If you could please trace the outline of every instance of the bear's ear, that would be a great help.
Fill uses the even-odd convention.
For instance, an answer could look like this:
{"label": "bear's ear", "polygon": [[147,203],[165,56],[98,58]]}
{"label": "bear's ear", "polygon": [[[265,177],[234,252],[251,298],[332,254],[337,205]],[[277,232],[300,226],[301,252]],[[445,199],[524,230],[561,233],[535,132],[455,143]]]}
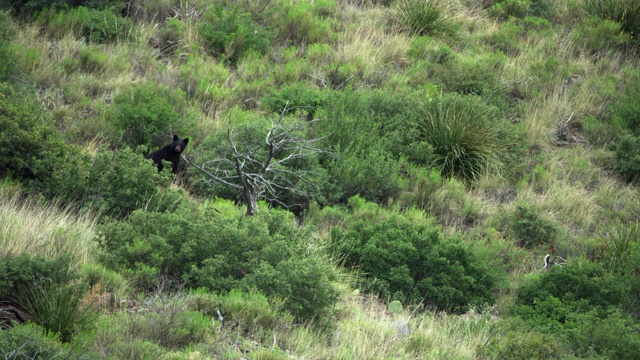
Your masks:
{"label": "bear's ear", "polygon": [[186,146],[189,141],[189,138],[184,138],[183,143],[184,141],[184,143]]}
{"label": "bear's ear", "polygon": [[177,135],[173,135],[173,141],[177,141],[179,139]]}

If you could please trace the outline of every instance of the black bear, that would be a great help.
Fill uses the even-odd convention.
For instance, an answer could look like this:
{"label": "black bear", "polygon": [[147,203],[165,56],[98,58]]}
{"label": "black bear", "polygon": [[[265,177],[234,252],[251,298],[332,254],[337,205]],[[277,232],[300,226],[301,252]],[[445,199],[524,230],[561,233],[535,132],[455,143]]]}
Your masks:
{"label": "black bear", "polygon": [[188,138],[183,139],[179,139],[177,135],[173,135],[173,142],[147,155],[146,158],[151,158],[157,166],[159,173],[163,168],[162,160],[172,162],[172,171],[174,174],[177,173],[180,160],[180,155],[184,150],[189,142]]}

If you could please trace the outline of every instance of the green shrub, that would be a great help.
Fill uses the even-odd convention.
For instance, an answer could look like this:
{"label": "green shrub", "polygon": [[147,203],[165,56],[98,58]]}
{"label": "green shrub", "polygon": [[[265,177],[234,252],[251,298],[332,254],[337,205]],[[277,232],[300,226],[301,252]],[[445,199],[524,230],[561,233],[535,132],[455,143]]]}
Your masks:
{"label": "green shrub", "polygon": [[106,54],[102,52],[97,48],[92,46],[88,46],[79,50],[79,65],[82,70],[86,72],[93,73],[91,72],[98,73],[106,70],[108,58]]}
{"label": "green shrub", "polygon": [[552,222],[541,217],[536,209],[525,205],[517,205],[511,220],[510,229],[517,240],[518,238],[518,244],[523,247],[532,248],[538,246],[544,246],[552,251],[555,243],[556,237],[558,231],[556,225]]}
{"label": "green shrub", "polygon": [[40,360],[70,357],[82,359],[86,358],[77,354],[72,354],[66,346],[60,343],[58,335],[45,329],[33,323],[27,323],[23,325],[15,326],[5,330],[1,330],[0,343],[0,354],[3,354],[6,359],[36,359]]}
{"label": "green shrub", "polygon": [[255,22],[250,13],[242,12],[241,6],[229,6],[226,8],[218,4],[205,13],[205,21],[201,23],[199,31],[204,40],[204,47],[213,55],[234,64],[248,52],[253,51],[263,54],[269,49],[269,36],[266,30]]}
{"label": "green shrub", "polygon": [[493,5],[492,12],[496,16],[506,19],[510,17],[523,18],[529,12],[531,4],[531,0],[502,0],[497,2]]}
{"label": "green shrub", "polygon": [[617,308],[623,301],[627,290],[626,285],[615,276],[605,272],[599,264],[583,263],[577,266],[552,267],[551,270],[531,279],[517,289],[515,305],[512,311],[527,321],[532,327],[546,328],[557,328],[573,318],[576,314],[594,311],[602,318],[606,318],[608,310]]}
{"label": "green shrub", "polygon": [[170,176],[168,172],[158,173],[157,168],[153,162],[127,147],[115,151],[107,150],[99,150],[93,155],[79,150],[68,157],[66,163],[53,171],[49,180],[46,184],[42,184],[39,189],[48,198],[57,198],[68,204],[78,204],[82,207],[101,211],[109,216],[124,217],[134,210],[149,205],[162,207],[160,203],[162,197],[156,197],[159,193],[158,185],[168,186]]}
{"label": "green shrub", "polygon": [[464,179],[476,179],[487,173],[503,174],[505,157],[510,146],[514,144],[511,133],[503,119],[499,118],[495,107],[487,106],[479,97],[450,94],[446,94],[440,97],[430,100],[421,110],[422,117],[419,121],[421,138],[433,147],[432,159],[435,165],[445,177],[458,177]]}
{"label": "green shrub", "polygon": [[72,259],[67,255],[55,259],[49,260],[39,257],[32,256],[28,254],[5,256],[0,263],[0,299],[8,299],[16,293],[26,288],[37,280],[48,279],[57,284],[63,284],[73,280],[73,273],[69,271],[69,266]]}
{"label": "green shrub", "polygon": [[424,1],[422,0],[400,0],[395,2],[392,11],[392,18],[394,25],[398,26],[401,30],[412,36],[422,36],[426,35],[433,36],[453,36],[457,34],[460,29],[460,25],[454,18],[448,2],[441,0]]}
{"label": "green shrub", "polygon": [[285,309],[302,319],[324,316],[336,300],[336,293],[331,282],[335,276],[330,265],[310,255],[305,255],[307,248],[304,244],[309,236],[305,229],[295,227],[292,215],[284,211],[273,210],[260,212],[248,219],[236,210],[232,216],[221,217],[211,208],[201,207],[196,210],[185,206],[173,212],[157,213],[138,210],[132,213],[128,221],[105,224],[100,229],[100,245],[105,251],[102,260],[108,267],[118,269],[134,278],[142,289],[154,288],[158,275],[185,280],[188,287],[204,287],[220,292],[244,288],[254,288],[273,297],[284,299]]}
{"label": "green shrub", "polygon": [[567,322],[562,334],[573,351],[578,358],[593,358],[598,357],[612,359],[630,360],[635,359],[640,351],[640,338],[638,334],[640,330],[640,325],[636,320],[622,314],[617,310],[612,310],[603,318],[596,310],[573,317]]}
{"label": "green shrub", "polygon": [[47,182],[52,171],[63,164],[68,149],[59,134],[44,116],[33,92],[29,90],[15,88],[5,83],[0,83],[0,127],[2,131],[0,135],[0,176],[12,175],[22,180],[35,180],[35,182]]}
{"label": "green shrub", "polygon": [[496,276],[467,249],[454,239],[442,238],[438,229],[420,225],[413,225],[400,218],[395,217],[368,225],[361,220],[351,224],[347,230],[336,228],[331,229],[331,247],[337,256],[343,259],[345,266],[358,269],[362,279],[360,284],[364,289],[389,300],[397,300],[410,304],[418,304],[422,302],[427,306],[442,310],[457,312],[465,312],[469,306],[479,306],[485,303],[493,303],[494,299],[491,293],[496,283]]}
{"label": "green shrub", "polygon": [[96,10],[82,6],[66,10],[62,10],[57,12],[53,10],[43,12],[38,16],[47,26],[47,31],[54,37],[61,37],[68,32],[72,32],[78,36],[82,36],[88,41],[96,43],[105,43],[125,38],[130,32],[133,26],[133,22],[130,19],[124,18],[112,9],[104,10]]}
{"label": "green shrub", "polygon": [[296,46],[303,46],[307,44],[323,42],[330,42],[332,38],[331,27],[331,18],[326,16],[336,12],[336,3],[332,0],[321,0],[315,3],[307,1],[291,2],[282,1],[278,8],[276,19],[272,19],[272,23],[277,24],[277,38],[283,44],[288,44]]}
{"label": "green shrub", "polygon": [[301,112],[306,115],[307,120],[313,120],[314,114],[318,108],[322,106],[324,101],[324,94],[310,84],[304,83],[296,83],[292,85],[286,85],[279,89],[272,89],[262,98],[262,107],[266,110],[276,113],[285,113],[285,109],[291,113]]}
{"label": "green shrub", "polygon": [[610,144],[609,148],[613,150],[615,156],[612,166],[622,177],[625,181],[632,182],[638,182],[640,179],[640,137],[626,132],[619,134],[616,142]]}
{"label": "green shrub", "polygon": [[15,59],[14,48],[12,42],[15,37],[17,29],[13,19],[8,12],[4,10],[0,10],[0,59],[3,59],[0,63],[0,83],[10,80],[10,78],[18,73],[18,67]]}
{"label": "green shrub", "polygon": [[166,137],[175,134],[185,134],[192,127],[193,122],[184,93],[178,90],[174,90],[151,82],[129,85],[114,97],[110,110],[111,117],[110,128],[112,138],[132,147],[139,145],[147,145],[153,151],[155,147],[164,146],[168,142]]}
{"label": "green shrub", "polygon": [[618,22],[607,19],[603,19],[593,16],[588,18],[580,24],[574,34],[576,41],[583,46],[586,51],[591,54],[607,53],[611,49],[619,49],[632,41],[630,35],[622,32],[622,25]]}
{"label": "green shrub", "polygon": [[561,344],[557,339],[550,335],[536,332],[510,332],[505,336],[493,337],[486,343],[479,346],[477,352],[480,359],[500,359],[509,360],[532,359],[561,359],[563,354]]}

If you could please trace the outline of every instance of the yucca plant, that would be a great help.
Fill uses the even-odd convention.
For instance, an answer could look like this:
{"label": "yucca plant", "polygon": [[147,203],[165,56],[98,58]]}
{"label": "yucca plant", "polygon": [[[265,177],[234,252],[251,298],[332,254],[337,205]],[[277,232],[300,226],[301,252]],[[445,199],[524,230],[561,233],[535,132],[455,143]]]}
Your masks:
{"label": "yucca plant", "polygon": [[640,30],[640,0],[583,0],[584,11],[589,15],[598,17],[605,20],[612,20],[620,23],[623,31],[630,33],[632,36]]}
{"label": "yucca plant", "polygon": [[442,172],[443,176],[467,179],[476,179],[486,173],[503,174],[503,156],[508,148],[514,144],[505,128],[505,121],[500,119],[495,108],[487,105],[477,96],[465,96],[453,93],[443,95],[430,101],[423,107],[420,125],[422,138],[433,147],[433,157],[434,165]]}
{"label": "yucca plant", "polygon": [[460,28],[459,24],[452,15],[450,2],[443,0],[397,0],[391,10],[392,22],[402,31],[414,36],[435,35],[450,36],[454,35]]}

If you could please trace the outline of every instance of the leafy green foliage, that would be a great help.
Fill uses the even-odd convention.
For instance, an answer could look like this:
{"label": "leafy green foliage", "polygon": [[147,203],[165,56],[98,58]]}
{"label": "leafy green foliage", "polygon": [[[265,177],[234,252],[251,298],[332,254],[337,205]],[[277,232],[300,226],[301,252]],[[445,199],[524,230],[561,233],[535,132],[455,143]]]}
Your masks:
{"label": "leafy green foliage", "polygon": [[0,298],[9,298],[14,300],[24,308],[31,316],[34,322],[55,334],[59,334],[62,341],[68,342],[77,331],[89,325],[92,320],[92,315],[88,308],[83,306],[82,301],[88,287],[86,283],[76,281],[78,275],[69,269],[70,256],[63,256],[57,259],[48,260],[28,255],[4,257],[0,269]]}
{"label": "leafy green foliage", "polygon": [[110,129],[113,139],[118,139],[124,144],[134,147],[138,145],[156,146],[163,146],[169,141],[162,136],[187,133],[192,125],[193,121],[188,111],[188,106],[184,92],[173,90],[151,82],[139,84],[133,84],[126,87],[116,96],[110,109],[111,117]]}
{"label": "leafy green foliage", "polygon": [[28,90],[15,88],[6,83],[0,83],[0,127],[2,131],[0,135],[0,174],[5,176],[10,174],[24,180],[33,180],[45,182],[49,179],[50,173],[64,161],[68,149],[59,134],[43,116],[32,92]]}
{"label": "leafy green foliage", "polygon": [[225,8],[219,4],[206,11],[205,17],[206,21],[201,23],[199,31],[204,40],[204,44],[207,50],[213,55],[234,64],[248,52],[253,51],[262,54],[266,52],[270,44],[269,36],[266,30],[254,21],[251,14],[243,11],[240,6],[229,6]]}
{"label": "leafy green foliage", "polygon": [[271,296],[285,299],[283,307],[299,318],[308,319],[326,315],[336,300],[336,293],[330,282],[334,276],[332,268],[318,258],[305,255],[307,249],[304,243],[308,236],[306,230],[296,228],[291,213],[275,210],[261,212],[249,218],[237,213],[229,217],[223,217],[215,213],[213,208],[204,207],[197,209],[182,207],[173,212],[158,213],[139,210],[132,213],[127,222],[112,222],[101,227],[101,247],[106,250],[102,260],[109,268],[120,269],[137,279],[139,287],[146,289],[154,286],[156,277],[161,274],[176,279],[184,279],[190,287],[205,287],[217,291],[255,288]]}
{"label": "leafy green foliage", "polygon": [[271,20],[273,24],[277,24],[277,37],[280,43],[298,46],[322,42],[328,42],[332,39],[331,24],[331,19],[327,15],[336,12],[336,3],[332,0],[320,0],[316,2],[301,1],[297,2],[289,2],[283,1],[279,6],[278,11],[274,11],[273,18]]}
{"label": "leafy green foliage", "polygon": [[519,203],[516,208],[512,218],[510,228],[516,238],[520,246],[532,248],[538,246],[546,246],[552,252],[558,229],[554,223],[541,217],[536,209]]}
{"label": "leafy green foliage", "polygon": [[629,34],[625,34],[622,30],[622,25],[618,22],[593,16],[587,19],[579,25],[578,29],[575,33],[576,40],[584,45],[585,50],[592,54],[604,53],[612,49],[621,49],[625,45],[630,43],[632,39]]}
{"label": "leafy green foliage", "polygon": [[454,36],[459,31],[460,26],[456,20],[451,16],[449,6],[447,1],[439,0],[428,1],[416,0],[401,0],[394,3],[392,15],[393,23],[400,27],[404,31],[411,35],[450,36]]}
{"label": "leafy green foliage", "polygon": [[9,78],[17,73],[17,65],[13,51],[12,40],[14,39],[16,32],[16,26],[12,18],[8,12],[4,10],[0,10],[0,58],[3,62],[0,62],[0,83],[9,80]]}
{"label": "leafy green foliage", "polygon": [[12,327],[6,330],[2,330],[2,336],[0,336],[0,354],[2,354],[8,359],[52,359],[70,357],[81,359],[88,358],[77,354],[71,354],[64,344],[60,344],[58,335],[49,331],[42,327],[33,323],[26,323],[26,324]]}
{"label": "leafy green foliage", "polygon": [[93,155],[79,151],[68,157],[67,162],[53,172],[50,180],[39,188],[48,198],[60,198],[66,203],[78,203],[85,207],[90,207],[101,211],[111,216],[125,216],[134,210],[145,205],[159,205],[158,201],[147,202],[159,194],[158,185],[168,185],[168,172],[158,173],[157,168],[152,161],[126,147],[116,151],[106,150],[100,150]]}
{"label": "leafy green foliage", "polygon": [[89,9],[83,6],[66,10],[44,12],[40,14],[40,19],[47,24],[47,30],[53,37],[62,37],[66,32],[71,32],[83,37],[88,41],[96,43],[105,43],[125,38],[130,32],[133,26],[132,19],[124,18],[117,12],[112,9],[99,10]]}
{"label": "leafy green foliage", "polygon": [[529,321],[534,326],[545,326],[556,327],[569,321],[575,313],[586,313],[594,310],[602,318],[606,317],[606,311],[617,307],[622,303],[626,287],[614,276],[605,272],[599,264],[584,263],[579,266],[552,267],[550,271],[532,279],[517,289],[516,305],[513,310],[514,313]]}
{"label": "leafy green foliage", "polygon": [[495,108],[487,105],[478,97],[453,94],[447,94],[431,100],[422,108],[422,118],[420,122],[420,136],[433,147],[433,157],[434,165],[447,177],[451,176],[466,179],[475,179],[486,173],[502,174],[504,170],[504,161],[509,147],[513,145],[513,141],[510,137],[512,133],[508,131],[506,122],[499,117]]}
{"label": "leafy green foliage", "polygon": [[415,304],[423,302],[429,307],[456,312],[465,312],[469,306],[479,306],[485,303],[493,303],[494,299],[491,293],[496,283],[496,276],[467,249],[455,239],[442,238],[438,228],[412,224],[398,217],[394,217],[372,223],[358,221],[352,224],[345,231],[335,226],[331,231],[331,246],[336,255],[344,259],[344,266],[358,268],[362,276],[361,287],[390,300],[399,300],[406,303]]}
{"label": "leafy green foliage", "polygon": [[324,99],[323,93],[319,91],[311,84],[299,83],[292,85],[286,85],[279,89],[272,89],[262,98],[262,107],[274,113],[283,113],[284,111],[294,113],[301,112],[306,115],[308,120],[312,120],[318,108],[323,105]]}
{"label": "leafy green foliage", "polygon": [[501,359],[508,360],[531,359],[560,359],[562,355],[561,345],[557,339],[550,335],[533,331],[531,332],[509,332],[506,336],[492,337],[489,341],[478,348],[478,354],[480,359]]}

